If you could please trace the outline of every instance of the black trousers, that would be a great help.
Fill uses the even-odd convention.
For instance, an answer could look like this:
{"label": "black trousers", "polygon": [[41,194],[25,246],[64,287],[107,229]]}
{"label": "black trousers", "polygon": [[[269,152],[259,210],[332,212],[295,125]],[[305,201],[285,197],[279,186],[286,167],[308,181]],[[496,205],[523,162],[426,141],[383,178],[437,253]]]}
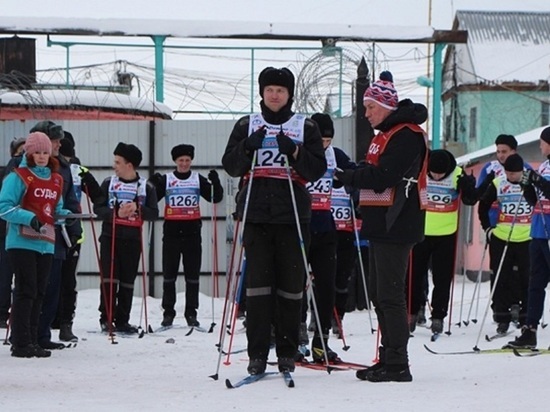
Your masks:
{"label": "black trousers", "polygon": [[183,266],[185,281],[185,316],[196,316],[196,312],[199,306],[199,280],[202,255],[202,242],[200,233],[192,233],[181,237],[176,237],[164,236],[163,241],[163,272],[164,276],[162,306],[164,310],[164,314],[175,317],[176,313],[175,309],[176,299],[176,281],[181,260]]}
{"label": "black trousers", "polygon": [[[309,261],[313,278],[313,289],[321,324],[322,334],[328,335],[331,325],[335,300],[336,257],[337,239],[337,234],[335,230],[330,232],[311,233],[310,246],[308,251]],[[305,293],[302,302],[302,321],[305,321],[307,316],[307,293]],[[317,329],[316,334],[320,334]]]}
{"label": "black trousers", "polygon": [[364,289],[363,275],[361,271],[361,263],[363,264],[364,276],[367,286],[367,293],[371,293],[368,291],[369,279],[369,248],[366,246],[361,246],[360,251],[361,255],[361,259],[355,259],[355,264],[352,270],[350,279],[348,285],[348,298],[346,302],[346,312],[351,312],[357,309],[359,310],[363,310],[368,308],[367,296],[365,294]]}
{"label": "black trousers", "polygon": [[[243,237],[246,259],[245,277],[246,281],[248,354],[251,359],[267,359],[270,344],[271,324],[275,327],[277,357],[293,357],[297,352],[301,305],[305,275],[304,261],[296,224],[272,224],[246,223]],[[309,225],[301,224],[305,251],[309,245]]]}
{"label": "black trousers", "polygon": [[412,300],[410,307],[411,314],[416,314],[425,303],[426,299],[426,287],[428,280],[428,271],[430,260],[432,264],[432,272],[433,288],[431,300],[432,314],[432,319],[443,319],[447,316],[450,296],[450,288],[453,277],[455,265],[456,237],[456,231],[455,234],[439,236],[426,236],[424,241],[415,245],[413,249],[412,260],[412,280],[411,278],[412,292],[411,294]]}
{"label": "black trousers", "polygon": [[22,249],[10,249],[7,253],[14,270],[15,278],[15,285],[11,319],[11,340],[13,345],[17,347],[23,347],[33,343],[37,343],[37,338],[38,324],[51,266],[53,254],[41,254],[30,250]]}
{"label": "black trousers", "polygon": [[412,249],[413,244],[396,244],[371,241],[369,248],[369,292],[377,315],[381,338],[381,353],[380,361],[389,364],[397,364],[401,365],[408,364],[408,352],[407,348],[409,336],[408,319],[405,294],[405,284],[409,255]]}
{"label": "black trousers", "polygon": [[346,310],[346,304],[348,297],[348,288],[350,281],[357,259],[358,252],[355,243],[355,236],[353,232],[337,231],[336,267],[335,290],[335,306],[338,314],[342,319]]}
{"label": "black trousers", "polygon": [[492,235],[489,247],[489,251],[491,258],[491,287],[495,288],[493,296],[492,307],[495,322],[511,322],[511,314],[510,309],[513,304],[520,304],[520,315],[519,320],[522,325],[525,323],[527,312],[528,289],[529,285],[530,267],[529,247],[530,241],[522,242],[509,242],[499,276],[498,282],[495,287],[495,280],[499,265],[503,255],[506,242]]}
{"label": "black trousers", "polygon": [[113,280],[110,279],[111,269],[111,255],[112,237],[100,237],[100,259],[103,276],[101,289],[99,310],[101,314],[100,321],[106,323],[109,319],[109,311],[112,315],[112,321],[117,325],[122,325],[129,322],[133,297],[134,285],[138,270],[141,253],[140,239],[127,239],[115,238],[115,248],[112,260],[114,267],[113,275]]}
{"label": "black trousers", "polygon": [[77,296],[77,268],[80,256],[81,245],[79,244],[72,250],[68,252],[68,255],[62,264],[61,273],[61,288],[57,313],[57,324],[64,324],[71,323],[75,315]]}

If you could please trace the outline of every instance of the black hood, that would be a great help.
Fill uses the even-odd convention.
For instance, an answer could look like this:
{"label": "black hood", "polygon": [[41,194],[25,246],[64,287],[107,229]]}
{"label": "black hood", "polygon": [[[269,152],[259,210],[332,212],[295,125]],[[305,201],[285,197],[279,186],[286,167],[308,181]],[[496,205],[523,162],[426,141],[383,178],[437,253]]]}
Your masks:
{"label": "black hood", "polygon": [[406,123],[411,123],[419,125],[423,123],[427,120],[428,114],[427,108],[422,104],[414,103],[409,99],[405,99],[399,102],[397,110],[393,111],[384,121],[374,128],[384,132],[399,124]]}

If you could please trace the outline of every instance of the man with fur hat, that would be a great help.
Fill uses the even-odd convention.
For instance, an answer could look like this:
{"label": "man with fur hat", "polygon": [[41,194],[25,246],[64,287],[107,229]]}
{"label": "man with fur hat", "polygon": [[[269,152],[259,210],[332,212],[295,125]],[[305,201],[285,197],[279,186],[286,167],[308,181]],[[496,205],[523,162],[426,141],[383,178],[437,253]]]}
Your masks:
{"label": "man with fur hat", "polygon": [[464,170],[456,164],[454,156],[447,150],[440,149],[431,151],[429,155],[427,192],[428,198],[428,204],[426,210],[425,236],[424,240],[413,247],[411,273],[412,278],[409,284],[411,285],[409,309],[409,328],[412,333],[415,329],[417,318],[420,308],[426,303],[426,286],[428,282],[428,271],[430,260],[432,264],[432,272],[433,288],[431,301],[432,317],[431,329],[433,334],[437,335],[443,332],[443,320],[447,315],[449,304],[451,286],[455,271],[456,247],[460,209],[460,202],[466,205],[474,205],[477,201],[474,176],[465,174]]}
{"label": "man with fur hat", "polygon": [[[56,316],[61,286],[61,269],[69,248],[62,233],[61,226],[55,225],[55,250],[49,278],[49,282],[44,299],[38,327],[38,344],[45,349],[63,349],[65,345],[51,340],[51,326]],[[69,162],[59,155],[59,151],[64,134],[62,126],[49,120],[45,120],[37,123],[29,132],[42,132],[50,138],[52,147],[52,155],[59,163],[58,173],[63,177],[62,195],[65,208],[75,213],[80,213],[81,209],[75,194]],[[65,225],[71,244],[80,238],[82,231],[80,221],[72,220]],[[7,171],[11,171],[21,163],[21,157],[13,157],[7,167]]]}
{"label": "man with fur hat", "polygon": [[197,316],[197,311],[199,304],[199,281],[202,253],[200,197],[209,202],[218,203],[223,199],[223,189],[217,171],[213,169],[208,172],[208,179],[198,173],[191,170],[192,163],[194,158],[194,146],[186,144],[180,144],[172,148],[171,155],[176,167],[174,171],[164,175],[157,173],[150,178],[150,182],[154,185],[158,200],[165,199],[163,234],[163,273],[164,277],[162,305],[164,312],[162,327],[172,326],[176,313],[175,309],[176,299],[176,282],[181,259],[184,272],[186,297],[184,315],[188,325],[194,327],[200,326]]}
{"label": "man with fur hat", "polygon": [[309,223],[311,216],[311,198],[304,184],[309,181],[314,181],[322,177],[327,167],[319,129],[312,120],[303,115],[296,114],[291,110],[294,93],[294,75],[286,68],[267,67],[259,74],[259,85],[261,113],[244,116],[236,122],[229,138],[222,161],[225,170],[231,177],[243,177],[243,185],[237,196],[237,214],[244,227],[244,237],[243,242],[247,260],[246,275],[247,330],[249,364],[248,373],[259,374],[265,371],[270,345],[271,325],[274,325],[279,371],[293,371],[299,335],[301,302],[306,271],[303,254],[309,243]]}
{"label": "man with fur hat", "polygon": [[138,332],[138,328],[129,323],[133,296],[134,284],[138,271],[142,245],[142,228],[144,220],[155,220],[158,216],[157,198],[154,187],[138,174],[137,170],[142,160],[142,153],[136,145],[119,142],[114,151],[114,175],[105,179],[101,185],[104,201],[94,204],[94,211],[103,222],[100,238],[100,258],[102,281],[99,310],[100,314],[100,325],[103,332],[111,333],[115,331],[130,334]]}
{"label": "man with fur hat", "polygon": [[362,234],[369,242],[369,291],[378,319],[381,336],[381,346],[379,350],[379,363],[356,373],[358,379],[379,382],[388,381],[409,382],[413,380],[409,369],[408,348],[409,331],[405,295],[405,284],[409,256],[413,246],[424,239],[426,196],[427,148],[425,132],[418,126],[427,120],[427,108],[420,104],[415,104],[408,99],[399,101],[391,73],[386,71],[380,74],[380,79],[369,86],[364,95],[365,115],[373,127],[380,131],[372,140],[367,153],[365,166],[356,170],[336,171],[336,177],[345,184],[360,189],[360,207],[363,220]]}
{"label": "man with fur hat", "polygon": [[528,290],[528,304],[526,318],[519,337],[509,343],[510,347],[521,348],[537,348],[537,331],[540,320],[543,315],[545,296],[545,290],[550,280],[550,251],[549,247],[550,237],[550,126],[541,131],[540,142],[541,154],[547,159],[539,166],[538,171],[528,169],[523,171],[523,176],[520,183],[523,187],[525,199],[533,208],[532,220],[530,232],[531,241],[529,248],[529,253],[531,269]]}
{"label": "man with fur hat", "polygon": [[[530,272],[529,251],[532,208],[523,195],[523,189],[520,183],[525,169],[523,160],[519,154],[515,153],[508,156],[503,165],[505,174],[495,178],[479,200],[478,213],[481,224],[486,233],[491,261],[491,286],[494,290],[492,304],[493,318],[497,323],[497,334],[504,335],[508,332],[509,326],[512,319],[512,308],[516,303],[519,307],[519,324],[524,325],[527,311],[527,292]],[[492,205],[497,202],[499,214],[495,226],[491,226],[490,212]],[[506,254],[501,264],[505,249]],[[498,281],[495,280],[498,272]]]}

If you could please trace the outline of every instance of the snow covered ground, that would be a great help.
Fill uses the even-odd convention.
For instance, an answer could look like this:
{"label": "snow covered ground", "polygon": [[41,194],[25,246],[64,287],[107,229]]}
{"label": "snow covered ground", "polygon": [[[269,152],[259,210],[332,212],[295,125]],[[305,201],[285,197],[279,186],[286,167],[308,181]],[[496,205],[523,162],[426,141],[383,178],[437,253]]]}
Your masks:
{"label": "snow covered ground", "polygon": [[[483,284],[477,324],[470,322],[468,327],[451,326],[451,336],[443,335],[434,343],[430,342],[430,330],[419,327],[409,344],[411,370],[415,380],[411,383],[370,383],[357,380],[352,371],[335,371],[331,373],[298,368],[294,374],[296,388],[286,388],[281,378],[274,376],[257,383],[232,390],[226,389],[223,381],[228,378],[234,381],[246,375],[246,353],[232,355],[230,366],[221,365],[218,381],[209,378],[216,370],[218,355],[215,345],[219,338],[219,328],[223,299],[215,300],[215,332],[210,334],[194,331],[189,337],[185,328],[146,335],[142,338],[118,338],[115,346],[103,335],[87,331],[98,331],[98,290],[80,291],[74,331],[81,339],[77,347],[54,352],[49,359],[19,359],[10,357],[9,346],[0,346],[0,411],[55,411],[62,410],[95,411],[103,410],[122,411],[160,410],[165,411],[292,411],[334,410],[419,411],[426,412],[446,410],[493,411],[547,411],[550,356],[519,358],[511,354],[482,354],[443,356],[430,354],[423,347],[424,343],[439,351],[469,350],[477,343],[481,349],[500,347],[515,335],[487,343],[483,337],[496,331],[490,314],[480,335],[480,326],[489,293],[488,284]],[[376,335],[370,333],[368,312],[355,312],[345,316],[346,341],[350,348],[347,352],[342,351],[342,341],[331,338],[330,344],[345,360],[370,364],[375,353]],[[212,320],[211,298],[201,294],[200,322],[208,328]],[[156,329],[162,317],[159,299],[148,298],[149,321]],[[460,311],[461,282],[460,278],[455,290],[453,324],[459,321]],[[466,320],[474,285],[467,281],[462,319]],[[550,343],[550,333],[548,329],[539,329],[539,348],[547,348]],[[139,324],[141,299],[135,297],[131,322]],[[245,334],[241,331],[234,336],[233,348],[245,348]],[[179,309],[183,304],[183,294],[178,294]],[[184,325],[184,319],[179,317],[175,322]]]}

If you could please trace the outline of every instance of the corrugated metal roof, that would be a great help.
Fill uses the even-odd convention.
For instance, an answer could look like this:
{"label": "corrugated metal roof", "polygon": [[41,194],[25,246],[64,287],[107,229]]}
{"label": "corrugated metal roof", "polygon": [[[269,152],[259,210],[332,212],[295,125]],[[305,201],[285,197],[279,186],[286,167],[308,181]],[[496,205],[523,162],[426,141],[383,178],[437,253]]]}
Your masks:
{"label": "corrugated metal roof", "polygon": [[522,44],[530,43],[536,45],[550,43],[550,12],[494,11],[457,11],[456,16],[459,23],[459,28],[468,31],[468,42],[479,43],[510,41]]}

